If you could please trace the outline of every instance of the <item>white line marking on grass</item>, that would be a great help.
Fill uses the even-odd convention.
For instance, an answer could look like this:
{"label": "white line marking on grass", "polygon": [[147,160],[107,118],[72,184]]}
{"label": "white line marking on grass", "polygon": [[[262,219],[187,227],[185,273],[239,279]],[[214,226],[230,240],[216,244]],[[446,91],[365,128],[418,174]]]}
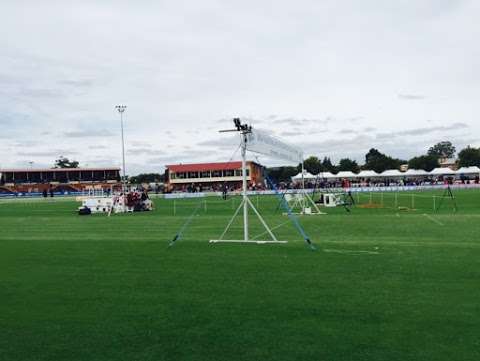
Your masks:
{"label": "white line marking on grass", "polygon": [[424,216],[428,219],[437,224],[441,226],[444,226],[444,224],[438,220],[433,217],[429,215],[424,213],[423,216]]}
{"label": "white line marking on grass", "polygon": [[330,249],[323,249],[324,252],[331,253],[351,254],[353,255],[370,254],[380,254],[380,252],[375,251],[357,250],[348,250]]}
{"label": "white line marking on grass", "polygon": [[[274,228],[270,228],[271,232],[272,231],[281,227],[286,224],[290,222],[290,220],[288,220],[278,225],[273,227]],[[264,235],[268,233],[269,232],[265,231],[253,237],[252,240],[256,240],[259,237]]]}

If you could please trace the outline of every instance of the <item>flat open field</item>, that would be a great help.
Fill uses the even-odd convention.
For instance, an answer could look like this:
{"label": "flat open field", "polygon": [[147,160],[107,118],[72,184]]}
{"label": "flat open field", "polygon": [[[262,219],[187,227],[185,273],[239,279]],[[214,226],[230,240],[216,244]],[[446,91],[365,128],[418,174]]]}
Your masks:
{"label": "flat open field", "polygon": [[[79,203],[67,200],[0,200],[0,360],[333,360],[480,360],[480,191],[455,191],[459,212],[453,212],[451,201],[445,199],[440,212],[434,212],[433,195],[440,196],[443,192],[407,194],[360,195],[360,204],[348,213],[342,208],[326,209],[327,215],[300,217],[300,222],[318,249],[311,252],[286,216],[276,211],[278,200],[271,196],[252,197],[280,240],[289,240],[285,245],[208,244],[208,239],[218,238],[239,202],[239,198],[202,200],[197,213],[177,244],[169,248],[169,242],[198,204],[196,200],[157,200],[155,212],[107,217],[102,215],[80,217],[74,212]],[[240,239],[243,230],[238,219],[227,238]],[[252,235],[262,234],[262,227],[252,218]]]}

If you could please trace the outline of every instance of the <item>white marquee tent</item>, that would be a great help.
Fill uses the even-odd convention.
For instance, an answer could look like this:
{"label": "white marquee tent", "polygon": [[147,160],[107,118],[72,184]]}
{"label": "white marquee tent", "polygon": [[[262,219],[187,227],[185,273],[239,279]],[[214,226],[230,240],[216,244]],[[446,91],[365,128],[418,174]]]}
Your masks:
{"label": "white marquee tent", "polygon": [[[312,174],[305,170],[304,169],[303,175],[303,179],[306,180],[312,180],[316,179],[316,176]],[[292,181],[301,181],[302,179],[302,172],[301,172],[296,175],[292,177]]]}
{"label": "white marquee tent", "polygon": [[476,166],[471,166],[469,167],[462,167],[456,171],[456,174],[475,174],[479,175],[480,173],[480,168]]}
{"label": "white marquee tent", "polygon": [[328,172],[321,172],[316,176],[320,179],[327,179],[334,178],[337,176],[332,173],[327,171]]}
{"label": "white marquee tent", "polygon": [[396,169],[392,169],[390,170],[386,170],[380,174],[383,177],[401,177],[405,175],[405,174]]}
{"label": "white marquee tent", "polygon": [[335,176],[335,178],[354,178],[358,175],[350,171],[339,171]]}
{"label": "white marquee tent", "polygon": [[449,168],[443,168],[439,167],[434,169],[430,172],[430,175],[438,175],[436,176],[445,175],[456,175],[456,172]]}
{"label": "white marquee tent", "polygon": [[[454,172],[451,168],[442,167],[436,168],[430,172],[420,169],[409,169],[405,172],[402,172],[396,169],[387,170],[379,174],[372,170],[362,170],[360,173],[356,174],[350,171],[341,171],[337,174],[333,174],[330,172],[321,172],[317,175],[314,175],[304,170],[304,180],[329,179],[343,179],[366,178],[380,178],[385,177],[389,178],[402,177],[425,177],[429,175],[437,176],[444,175],[451,176],[463,174],[470,175],[480,175],[480,168],[476,166],[472,166],[470,167],[463,167]],[[292,181],[301,181],[302,177],[302,173],[300,173],[292,177]]]}
{"label": "white marquee tent", "polygon": [[361,171],[356,176],[356,177],[361,178],[366,178],[379,177],[380,175],[380,174],[372,170],[363,170]]}
{"label": "white marquee tent", "polygon": [[426,171],[421,169],[409,169],[403,174],[406,176],[426,176],[430,174]]}

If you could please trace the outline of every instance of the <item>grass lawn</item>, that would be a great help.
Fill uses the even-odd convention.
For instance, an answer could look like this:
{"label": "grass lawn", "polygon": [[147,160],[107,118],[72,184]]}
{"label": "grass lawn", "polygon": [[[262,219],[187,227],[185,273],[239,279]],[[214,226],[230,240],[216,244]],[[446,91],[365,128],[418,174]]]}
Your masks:
{"label": "grass lawn", "polygon": [[[318,249],[311,251],[285,216],[276,210],[277,200],[273,197],[252,197],[280,240],[289,240],[283,245],[208,244],[208,240],[218,238],[240,200],[203,199],[199,211],[179,241],[169,249],[169,242],[197,205],[197,200],[156,200],[156,210],[150,213],[107,216],[100,215],[80,217],[74,212],[78,204],[70,200],[0,200],[0,360],[362,360],[480,360],[480,191],[455,191],[459,211],[453,213],[451,201],[445,200],[440,211],[433,212],[433,195],[441,195],[442,191],[401,194],[361,194],[358,205],[349,214],[342,208],[326,209],[327,215],[300,217],[300,221]],[[242,227],[238,219],[226,238],[241,239]],[[261,225],[252,218],[251,235],[262,234]]]}

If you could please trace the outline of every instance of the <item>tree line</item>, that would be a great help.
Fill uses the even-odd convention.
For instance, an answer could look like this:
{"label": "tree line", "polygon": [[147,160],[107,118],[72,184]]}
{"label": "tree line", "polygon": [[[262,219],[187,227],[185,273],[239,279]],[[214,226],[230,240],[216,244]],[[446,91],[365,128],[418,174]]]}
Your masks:
{"label": "tree line", "polygon": [[[365,163],[361,165],[354,160],[347,158],[343,158],[339,160],[338,164],[333,164],[329,157],[324,157],[322,160],[315,156],[310,156],[304,160],[304,166],[305,170],[313,174],[324,172],[338,173],[340,171],[350,171],[357,173],[362,170],[372,170],[379,173],[389,169],[400,169],[401,166],[407,164],[409,169],[421,169],[430,171],[439,166],[439,162],[443,159],[453,158],[456,153],[456,147],[449,141],[442,141],[429,148],[426,154],[414,157],[408,160],[395,158],[381,152],[377,149],[371,148],[365,156]],[[480,166],[480,148],[476,148],[468,146],[458,153],[457,165],[461,167],[476,166]],[[286,166],[270,168],[267,169],[269,176],[281,182],[286,182],[290,181],[291,177],[297,174],[301,171],[301,163],[297,166]]]}

